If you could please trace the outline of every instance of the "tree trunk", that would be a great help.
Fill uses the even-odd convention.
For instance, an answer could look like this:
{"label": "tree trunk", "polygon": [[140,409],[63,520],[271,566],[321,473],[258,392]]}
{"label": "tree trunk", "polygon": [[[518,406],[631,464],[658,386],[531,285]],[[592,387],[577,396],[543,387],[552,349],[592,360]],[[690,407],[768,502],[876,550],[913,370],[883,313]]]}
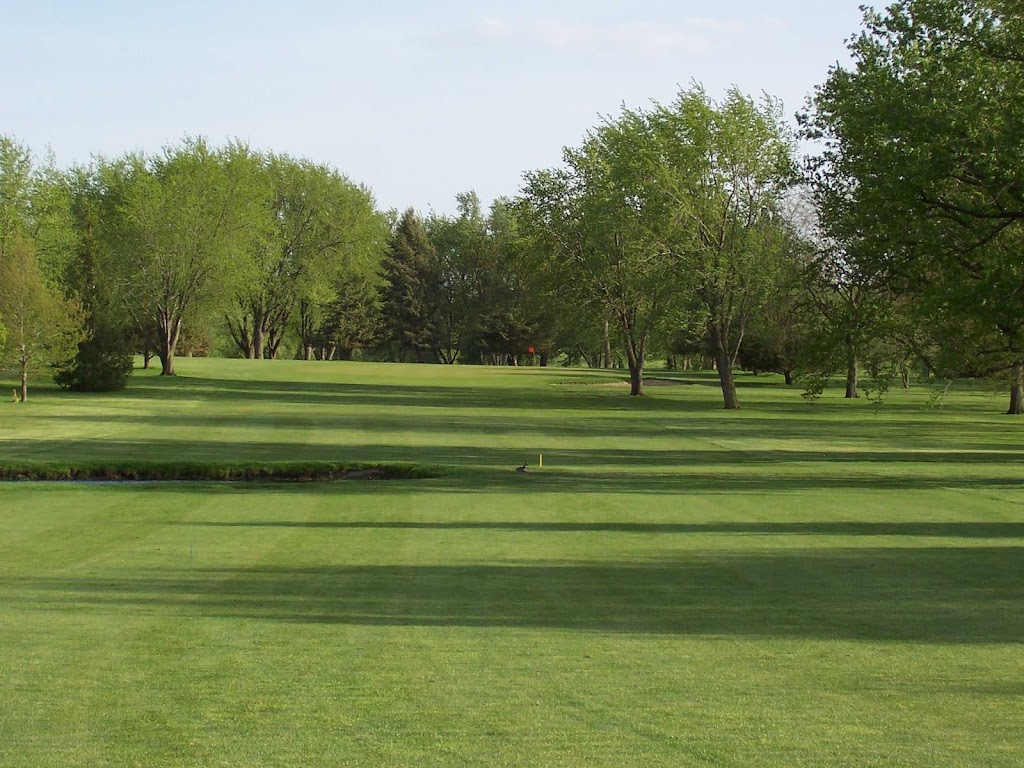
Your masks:
{"label": "tree trunk", "polygon": [[158,353],[161,364],[161,376],[175,376],[173,354],[169,352],[162,352]]}
{"label": "tree trunk", "polygon": [[313,348],[312,344],[305,344],[303,347],[303,361],[309,361],[313,359]]}
{"label": "tree trunk", "polygon": [[1013,366],[1012,371],[1010,399],[1010,405],[1007,415],[1019,415],[1024,414],[1024,362],[1016,362]]}
{"label": "tree trunk", "polygon": [[712,330],[712,339],[715,351],[715,366],[718,373],[723,397],[725,410],[739,410],[740,406],[738,400],[732,366],[732,361],[728,349],[728,341],[721,330],[717,327]]}
{"label": "tree trunk", "polygon": [[643,382],[643,359],[635,361],[631,359],[629,367],[630,369],[630,376],[631,396],[643,396],[645,393]]}
{"label": "tree trunk", "polygon": [[856,358],[851,356],[848,361],[848,367],[846,381],[846,386],[845,399],[854,399],[859,398],[858,385],[858,364]]}
{"label": "tree trunk", "polygon": [[20,402],[27,402],[28,397],[27,378],[27,365],[23,364],[21,367],[20,379],[21,383],[20,392]]}
{"label": "tree trunk", "polygon": [[176,346],[180,334],[181,318],[174,319],[165,313],[161,313],[158,324],[158,348],[157,353],[161,363],[161,376],[174,376],[174,358]]}
{"label": "tree trunk", "polygon": [[541,352],[539,356],[539,367],[547,367],[549,360],[549,353],[545,352]]}
{"label": "tree trunk", "polygon": [[[236,320],[231,313],[225,313],[225,324],[236,349],[247,359],[252,359],[254,355],[253,342],[253,336],[249,329],[250,313],[246,310],[252,308],[247,306],[245,301],[239,299],[238,304],[241,314]],[[252,325],[255,327],[255,317]]]}
{"label": "tree trunk", "polygon": [[613,362],[610,335],[610,326],[609,321],[606,320],[604,324],[603,355],[602,367],[606,369],[611,369],[613,366]]}
{"label": "tree trunk", "polygon": [[265,336],[263,328],[259,324],[254,322],[254,326],[252,335],[251,350],[251,359],[263,359],[265,352]]}
{"label": "tree trunk", "polygon": [[645,344],[642,340],[638,343],[627,335],[627,341],[626,346],[627,358],[630,374],[631,396],[641,396],[645,395],[643,378],[644,362],[644,348]]}
{"label": "tree trunk", "polygon": [[277,359],[280,347],[283,340],[283,335],[278,333],[275,329],[271,329],[267,336],[267,343],[264,355],[265,359]]}
{"label": "tree trunk", "polygon": [[723,351],[717,358],[717,367],[723,396],[724,408],[728,410],[739,410],[740,406],[738,400],[732,366],[727,354]]}
{"label": "tree trunk", "polygon": [[787,369],[783,371],[786,386],[792,386],[794,383],[794,374],[792,370]]}

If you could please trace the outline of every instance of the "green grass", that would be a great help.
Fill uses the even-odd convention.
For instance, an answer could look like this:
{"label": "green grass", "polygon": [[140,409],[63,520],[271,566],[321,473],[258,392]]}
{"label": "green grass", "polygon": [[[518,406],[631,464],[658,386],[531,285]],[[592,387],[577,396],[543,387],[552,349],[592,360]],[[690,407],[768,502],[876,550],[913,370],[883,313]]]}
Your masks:
{"label": "green grass", "polygon": [[1002,415],[1004,397],[982,390],[955,391],[938,410],[924,388],[894,393],[884,406],[842,401],[836,391],[811,404],[770,377],[741,378],[742,412],[724,413],[711,375],[679,374],[686,386],[660,387],[638,401],[618,387],[594,386],[623,376],[604,372],[183,360],[174,381],[138,372],[128,393],[79,397],[40,387],[27,405],[0,405],[0,466],[86,466],[174,463],[271,466],[309,462],[437,467],[446,475],[429,479],[301,484],[175,483],[104,484],[6,483],[0,486],[0,766],[690,766],[1018,766],[1024,763],[1024,467],[1023,422]]}
{"label": "green grass", "polygon": [[262,462],[188,461],[172,460],[140,462],[132,459],[109,459],[103,462],[77,460],[73,462],[23,461],[0,465],[0,480],[107,482],[158,481],[297,482],[301,483],[352,480],[423,479],[445,475],[442,470],[420,465],[368,463],[341,464],[329,462],[303,461]]}

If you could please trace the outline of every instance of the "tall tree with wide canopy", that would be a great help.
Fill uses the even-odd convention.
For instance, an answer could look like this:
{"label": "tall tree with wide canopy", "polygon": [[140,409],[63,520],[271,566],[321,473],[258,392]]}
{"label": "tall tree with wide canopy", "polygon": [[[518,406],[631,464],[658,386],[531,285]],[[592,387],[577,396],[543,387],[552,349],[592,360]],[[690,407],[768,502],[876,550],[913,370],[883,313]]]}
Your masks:
{"label": "tall tree with wide canopy", "polygon": [[174,376],[174,357],[184,322],[205,323],[217,315],[242,279],[247,266],[244,256],[257,250],[256,244],[267,237],[267,218],[264,214],[268,191],[261,159],[242,144],[231,144],[216,150],[200,139],[186,139],[180,146],[166,148],[161,155],[150,158],[133,157],[119,163],[124,191],[118,208],[119,230],[112,238],[114,247],[104,250],[103,273],[111,278],[120,306],[135,318],[140,327],[154,329],[162,376]]}
{"label": "tall tree with wide canopy", "polygon": [[275,154],[266,158],[265,170],[270,193],[267,200],[268,236],[257,240],[231,306],[226,311],[227,326],[238,350],[248,358],[276,357],[290,322],[296,318],[304,358],[311,355],[320,320],[336,297],[336,287],[344,280],[368,280],[376,273],[387,235],[387,220],[375,210],[372,195],[330,167]]}
{"label": "tall tree with wide canopy", "polygon": [[1024,261],[1021,257],[1024,225],[1024,58],[1024,15],[1017,0],[900,0],[881,13],[866,9],[863,31],[850,42],[853,66],[833,68],[804,119],[806,136],[820,141],[823,148],[812,169],[819,183],[839,191],[823,209],[823,221],[839,239],[854,239],[889,281],[917,297],[916,308],[975,361],[965,367],[987,372],[1012,371],[1009,413],[1024,413]]}
{"label": "tall tree with wide canopy", "polygon": [[653,234],[678,267],[678,284],[692,297],[691,304],[700,308],[716,363],[726,409],[739,409],[733,372],[749,321],[773,291],[794,242],[790,226],[782,214],[783,196],[795,178],[794,146],[783,124],[779,104],[767,98],[759,103],[732,88],[721,102],[714,102],[699,85],[681,92],[675,102],[644,116],[652,139],[645,155],[652,181],[646,206]]}
{"label": "tall tree with wide canopy", "polygon": [[750,318],[771,290],[793,238],[781,213],[782,196],[794,177],[793,147],[774,102],[757,103],[732,89],[720,104],[713,101],[697,86],[681,92],[675,103],[648,111],[625,111],[618,119],[607,121],[590,134],[581,149],[565,151],[567,169],[528,174],[526,192],[534,210],[542,213],[564,259],[566,291],[600,302],[608,316],[615,318],[626,348],[633,394],[643,394],[642,372],[647,345],[657,331],[697,325],[712,343],[726,408],[739,408],[732,371]]}
{"label": "tall tree with wide canopy", "polygon": [[633,396],[644,395],[643,373],[649,343],[654,335],[666,333],[674,318],[672,310],[678,295],[675,264],[652,234],[646,202],[652,182],[645,150],[649,145],[649,133],[644,114],[626,111],[618,120],[608,120],[589,133],[581,147],[564,150],[565,167],[527,174],[523,192],[537,228],[548,237],[563,301],[579,307],[599,306],[603,316],[613,318],[625,347]]}

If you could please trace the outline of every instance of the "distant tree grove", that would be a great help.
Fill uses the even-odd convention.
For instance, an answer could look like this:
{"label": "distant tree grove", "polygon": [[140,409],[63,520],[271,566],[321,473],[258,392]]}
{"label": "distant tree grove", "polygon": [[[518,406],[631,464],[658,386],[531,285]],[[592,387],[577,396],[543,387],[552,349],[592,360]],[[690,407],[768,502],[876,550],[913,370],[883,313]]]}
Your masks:
{"label": "distant tree grove", "polygon": [[[483,208],[474,192],[458,195],[456,215],[378,210],[371,192],[328,166],[231,143],[217,147],[192,137],[152,155],[134,153],[64,170],[47,157],[40,161],[12,137],[0,137],[0,367],[19,376],[18,399],[26,400],[30,376],[48,374],[69,390],[122,389],[138,355],[171,377],[178,355],[496,365],[583,365],[628,368],[633,396],[644,394],[644,370],[655,356],[674,368],[713,367],[726,409],[740,408],[733,371],[776,372],[816,395],[831,377],[845,378],[847,398],[909,382],[913,374],[1002,379],[1010,390],[1010,413],[1024,413],[1024,23],[1012,0],[900,0],[881,12],[866,9],[863,28],[849,43],[852,63],[833,67],[798,117],[799,133],[790,132],[778,102],[752,99],[733,88],[717,101],[697,85],[681,90],[674,102],[604,118],[553,168],[526,172],[520,194]],[[798,137],[815,151],[799,159]]]}

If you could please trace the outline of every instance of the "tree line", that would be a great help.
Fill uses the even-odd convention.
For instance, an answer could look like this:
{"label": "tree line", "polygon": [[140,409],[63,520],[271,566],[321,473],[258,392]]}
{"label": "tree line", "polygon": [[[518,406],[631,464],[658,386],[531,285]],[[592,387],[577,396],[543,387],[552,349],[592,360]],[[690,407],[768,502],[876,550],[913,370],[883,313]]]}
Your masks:
{"label": "tree line", "polygon": [[[162,375],[172,375],[180,353],[473,364],[567,363],[629,368],[632,395],[643,395],[645,366],[654,355],[677,367],[710,366],[717,370],[725,408],[739,408],[733,370],[776,371],[815,394],[834,376],[845,376],[847,398],[908,381],[916,370],[952,377],[1004,377],[1011,391],[1010,413],[1024,412],[1024,261],[1024,26],[1012,3],[989,0],[902,0],[879,12],[866,9],[863,29],[849,43],[853,64],[833,67],[790,131],[777,101],[751,98],[734,89],[715,100],[698,84],[682,90],[673,102],[605,117],[553,168],[527,172],[520,193],[484,209],[474,193],[460,194],[455,216],[378,210],[370,191],[324,165],[231,143],[218,148],[190,138],[153,155],[134,153],[62,171],[9,138],[0,138],[0,313],[4,360],[21,373],[24,400],[29,370],[51,365],[63,387],[87,390],[122,387],[134,353],[159,360]],[[797,155],[801,138],[815,149],[809,157]]]}

